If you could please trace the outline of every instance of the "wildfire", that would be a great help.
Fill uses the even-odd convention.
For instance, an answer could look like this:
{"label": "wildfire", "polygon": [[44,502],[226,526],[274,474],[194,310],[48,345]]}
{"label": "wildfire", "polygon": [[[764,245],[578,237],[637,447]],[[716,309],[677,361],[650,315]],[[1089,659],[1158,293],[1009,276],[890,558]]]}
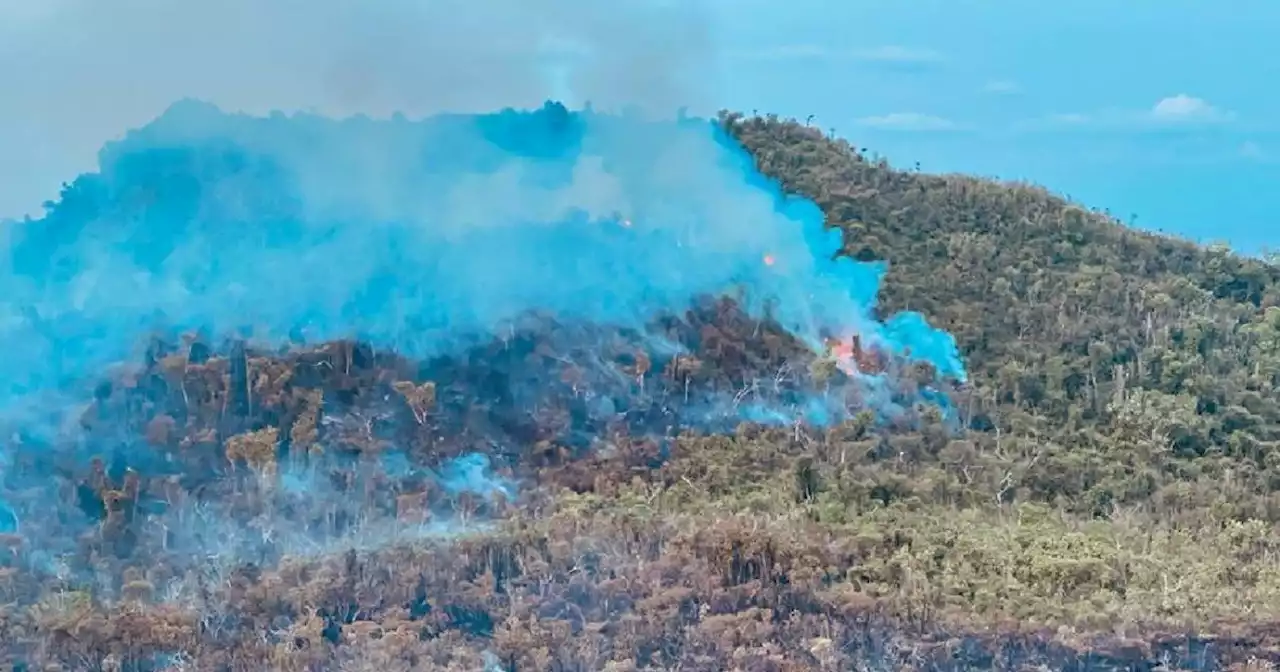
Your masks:
{"label": "wildfire", "polygon": [[873,347],[864,349],[859,336],[855,334],[846,339],[842,338],[832,338],[827,340],[827,344],[830,354],[836,359],[837,365],[844,372],[851,375],[858,372],[871,373],[878,373],[884,371],[887,367],[887,358],[883,352]]}
{"label": "wildfire", "polygon": [[763,258],[763,263],[767,266],[772,266],[776,263],[776,258],[771,254],[766,254]]}

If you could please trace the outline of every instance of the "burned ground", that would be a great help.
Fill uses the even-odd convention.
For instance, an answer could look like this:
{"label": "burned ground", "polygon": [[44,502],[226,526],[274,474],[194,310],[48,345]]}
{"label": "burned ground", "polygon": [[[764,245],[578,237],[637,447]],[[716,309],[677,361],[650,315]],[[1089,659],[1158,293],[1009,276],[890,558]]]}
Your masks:
{"label": "burned ground", "polygon": [[[30,484],[39,472],[66,508],[56,516],[22,516],[5,563],[16,628],[4,649],[11,660],[57,660],[76,669],[113,656],[130,669],[155,669],[158,655],[181,652],[200,669],[219,669],[249,655],[284,670],[334,664],[354,632],[412,631],[415,643],[454,633],[484,649],[533,575],[543,582],[569,569],[548,543],[508,529],[542,524],[542,515],[560,508],[556,495],[611,496],[639,484],[672,485],[665,464],[738,425],[745,405],[768,408],[791,444],[811,443],[821,431],[802,416],[814,398],[840,409],[872,408],[859,400],[868,382],[834,353],[813,353],[775,324],[746,316],[730,299],[707,298],[683,315],[657,319],[645,332],[557,322],[544,315],[527,315],[498,338],[476,344],[458,355],[414,361],[354,340],[263,350],[241,341],[211,344],[197,336],[152,340],[141,363],[123,366],[96,384],[73,432],[50,441],[14,434],[7,482]],[[597,566],[564,587],[569,593],[527,607],[540,617],[604,640],[644,600],[623,596],[611,601],[596,583],[621,580],[628,570],[603,550],[618,540],[588,527],[572,545],[604,546],[578,559]],[[898,412],[893,418],[857,417],[858,427],[909,428],[922,422],[921,384],[932,382],[927,370],[905,377],[895,369],[874,374],[893,383]],[[267,594],[243,601],[282,582],[325,595],[288,605]],[[766,580],[759,560],[733,560],[729,585]],[[33,488],[5,492],[11,509],[29,513],[50,495]],[[628,532],[654,563],[664,559],[662,536],[638,529]],[[338,567],[352,593],[311,585]],[[460,585],[486,581],[492,593],[441,599]],[[696,619],[705,608],[684,599],[674,616]],[[636,654],[664,665],[677,660],[655,649]],[[757,601],[740,596],[719,610],[738,611]],[[406,651],[409,662],[426,654]]]}

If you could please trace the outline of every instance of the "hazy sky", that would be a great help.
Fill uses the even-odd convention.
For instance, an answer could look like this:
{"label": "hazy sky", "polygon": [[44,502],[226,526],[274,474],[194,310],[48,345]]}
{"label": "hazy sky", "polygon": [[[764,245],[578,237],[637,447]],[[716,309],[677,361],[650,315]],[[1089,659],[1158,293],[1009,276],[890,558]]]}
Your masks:
{"label": "hazy sky", "polygon": [[[1205,240],[1226,240],[1246,251],[1280,245],[1280,82],[1280,4],[1272,0],[1147,0],[1034,3],[1013,0],[779,1],[565,0],[225,0],[203,4],[188,0],[0,0],[0,216],[32,212],[66,180],[91,167],[101,143],[145,122],[178,97],[192,96],[251,111],[308,107],[337,112],[406,110],[409,114],[526,105],[567,92],[601,103],[643,102],[663,109],[686,103],[699,112],[725,107],[806,117],[901,165],[1033,180],[1143,226]],[[556,77],[557,64],[577,64],[570,77]]]}

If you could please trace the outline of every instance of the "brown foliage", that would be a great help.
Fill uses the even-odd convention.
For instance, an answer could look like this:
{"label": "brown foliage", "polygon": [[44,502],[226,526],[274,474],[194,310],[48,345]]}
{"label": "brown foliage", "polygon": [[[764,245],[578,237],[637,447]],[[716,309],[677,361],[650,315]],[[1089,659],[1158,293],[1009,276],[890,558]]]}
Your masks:
{"label": "brown foliage", "polygon": [[[836,394],[855,372],[887,373],[890,394],[909,398],[934,376],[854,341],[814,354],[779,330],[747,318],[727,299],[711,300],[653,326],[691,351],[662,362],[626,336],[543,322],[454,358],[416,363],[350,340],[269,353],[239,343],[220,353],[195,338],[157,346],[147,364],[116,373],[79,419],[94,450],[142,437],[164,465],[39,460],[68,509],[93,523],[76,527],[70,514],[0,538],[0,664],[50,670],[638,670],[1059,669],[1089,661],[1108,669],[1192,666],[1210,643],[1214,666],[1273,669],[1276,540],[1279,414],[1268,392],[1280,378],[1276,269],[1123,229],[1032,187],[895,172],[800,124],[726,116],[725,124],[787,188],[817,198],[855,257],[893,259],[885,304],[919,310],[959,335],[973,378],[951,394],[952,419],[916,403],[891,420],[867,412],[828,429],[742,425],[732,434],[706,437],[682,424],[677,409],[727,391],[735,404],[767,388]],[[452,457],[484,453],[523,490],[518,498],[452,491],[426,474]],[[207,531],[228,556],[219,562],[180,533]],[[53,560],[31,541],[64,540]],[[308,500],[290,478],[323,493]],[[253,488],[245,467],[271,486]],[[293,532],[319,541],[283,543]]]}

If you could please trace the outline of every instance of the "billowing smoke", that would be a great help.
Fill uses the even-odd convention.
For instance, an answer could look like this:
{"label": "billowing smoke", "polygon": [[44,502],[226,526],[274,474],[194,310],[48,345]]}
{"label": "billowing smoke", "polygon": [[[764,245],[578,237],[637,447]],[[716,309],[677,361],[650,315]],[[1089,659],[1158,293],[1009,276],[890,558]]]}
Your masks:
{"label": "billowing smoke", "polygon": [[712,25],[715,2],[704,0],[387,0],[372,2],[339,0],[0,0],[0,187],[0,218],[37,211],[42,200],[54,197],[61,182],[93,168],[94,155],[104,142],[150,121],[173,102],[187,97],[215,102],[225,110],[265,114],[275,110],[305,110],[338,117],[361,113],[384,118],[396,113],[419,117],[444,112],[473,112],[513,107],[534,108],[550,97],[577,106],[588,100],[600,108],[617,109],[626,104],[669,115],[682,105],[708,113],[719,106],[711,84],[717,61]]}
{"label": "billowing smoke", "polygon": [[483,334],[531,309],[561,317],[637,328],[660,312],[682,312],[696,296],[738,292],[754,313],[768,312],[791,331],[818,348],[823,334],[858,335],[877,345],[926,359],[943,375],[963,376],[952,341],[912,314],[881,325],[871,315],[883,267],[839,257],[840,234],[824,227],[821,211],[809,201],[782,196],[754,172],[750,159],[706,121],[660,122],[568,111],[553,104],[539,112],[439,117],[420,121],[226,116],[212,107],[187,101],[101,153],[101,171],[76,179],[46,216],[11,231],[12,260],[0,284],[10,306],[0,329],[0,342],[7,351],[2,390],[16,395],[79,379],[128,354],[142,332],[160,325],[224,335],[236,330],[272,342],[300,333],[319,340],[354,337],[415,356],[432,356],[461,336]]}
{"label": "billowing smoke", "polygon": [[[911,313],[878,322],[872,311],[884,266],[840,257],[841,239],[811,201],[785,196],[755,171],[749,156],[709,120],[649,121],[636,117],[572,112],[553,102],[538,111],[432,117],[422,121],[231,115],[189,100],[102,152],[100,171],[76,178],[43,217],[12,227],[0,287],[7,301],[1,327],[0,410],[15,433],[4,454],[9,488],[0,525],[35,535],[67,553],[74,538],[39,513],[59,497],[45,480],[51,471],[72,482],[86,523],[127,527],[166,550],[221,548],[225,557],[267,561],[276,555],[382,543],[407,531],[370,515],[371,500],[352,499],[350,491],[417,493],[436,504],[518,497],[515,483],[493,473],[490,454],[519,456],[545,444],[582,457],[620,434],[668,439],[683,429],[727,431],[739,422],[828,425],[867,408],[890,420],[933,395],[929,383],[904,399],[880,373],[844,360],[837,388],[803,371],[831,340],[928,363],[939,378],[965,375],[952,338]],[[424,517],[413,533],[437,534],[450,526]],[[169,486],[205,497],[156,497]],[[281,523],[289,510],[306,512],[298,525]],[[106,376],[119,362],[145,362]],[[136,539],[115,552],[130,556]],[[149,492],[155,515],[140,503]],[[128,500],[127,515],[110,503]],[[407,494],[386,505],[399,510]]]}
{"label": "billowing smoke", "polygon": [[[656,119],[642,109],[605,113],[548,103],[537,110],[405,117],[390,112],[525,103],[548,92],[670,112],[686,95],[705,46],[696,12],[656,3],[601,4],[548,0],[531,3],[292,3],[159,3],[136,0],[112,5],[111,22],[175,46],[174,61],[138,60],[160,90],[230,99],[228,109],[258,108],[276,85],[324,109],[383,112],[387,119],[292,113],[241,114],[187,99],[100,151],[97,169],[70,181],[40,217],[5,227],[0,275],[0,414],[7,435],[0,454],[0,531],[31,539],[27,567],[60,575],[95,566],[63,567],[72,558],[136,562],[223,550],[227,558],[268,562],[284,553],[326,552],[405,536],[453,530],[453,515],[479,517],[520,496],[528,459],[557,466],[634,441],[648,442],[638,467],[661,466],[680,430],[726,431],[738,422],[830,425],[866,409],[892,420],[921,402],[946,402],[934,385],[965,376],[953,339],[910,312],[879,321],[874,309],[884,267],[841,257],[842,241],[813,202],[782,194],[718,125],[700,118]],[[131,48],[95,27],[104,4],[67,1],[40,20],[57,27],[76,17],[82,44],[114,47],[85,58],[110,63]],[[868,352],[926,363],[933,370],[904,394],[882,370],[859,359]],[[832,342],[838,371],[814,373]],[[328,61],[330,35],[345,61]]]}

